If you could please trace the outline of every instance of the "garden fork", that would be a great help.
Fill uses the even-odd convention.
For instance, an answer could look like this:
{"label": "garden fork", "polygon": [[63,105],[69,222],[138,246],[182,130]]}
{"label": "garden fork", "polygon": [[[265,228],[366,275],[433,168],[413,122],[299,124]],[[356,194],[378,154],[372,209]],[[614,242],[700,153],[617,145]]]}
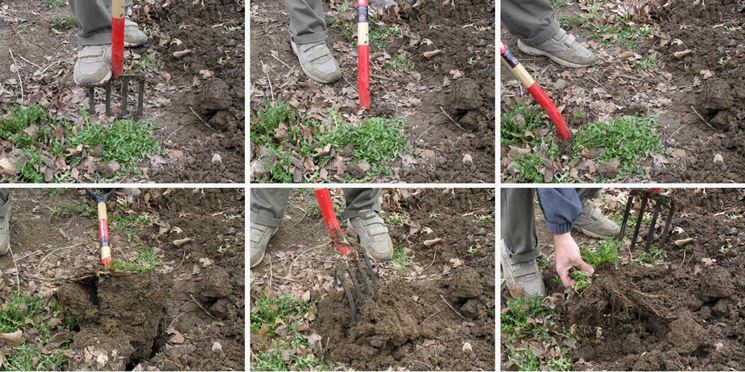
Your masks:
{"label": "garden fork", "polygon": [[[126,116],[129,112],[129,88],[130,82],[136,83],[138,88],[136,92],[137,98],[137,108],[135,112],[135,117],[141,116],[144,110],[144,96],[146,81],[144,74],[123,74],[124,45],[125,13],[125,4],[124,0],[112,0],[112,14],[111,25],[112,43],[111,47],[112,55],[112,77],[108,82],[103,85],[105,93],[105,112],[107,116],[112,116],[112,98],[113,84],[121,82],[120,93],[121,91],[121,111],[120,116]],[[95,113],[95,95],[96,86],[90,86],[88,89],[88,100],[89,112]]]}
{"label": "garden fork", "polygon": [[335,269],[335,279],[341,285],[350,308],[353,322],[357,319],[357,309],[365,302],[365,296],[374,295],[377,289],[377,276],[364,249],[358,246],[351,246],[336,217],[328,188],[315,190],[317,200],[330,237],[341,255]]}
{"label": "garden fork", "polygon": [[644,248],[645,252],[649,252],[651,244],[655,239],[655,233],[657,220],[663,207],[667,207],[667,213],[661,236],[657,237],[664,244],[669,238],[670,228],[675,208],[675,203],[669,196],[661,194],[661,189],[657,188],[653,188],[646,190],[633,189],[629,192],[629,196],[625,208],[620,229],[617,240],[622,241],[624,238],[633,203],[635,197],[640,197],[640,205],[639,213],[636,219],[633,235],[631,239],[630,248],[632,252],[636,244],[643,221],[648,202],[651,200],[653,207],[652,217],[648,231],[646,235]]}

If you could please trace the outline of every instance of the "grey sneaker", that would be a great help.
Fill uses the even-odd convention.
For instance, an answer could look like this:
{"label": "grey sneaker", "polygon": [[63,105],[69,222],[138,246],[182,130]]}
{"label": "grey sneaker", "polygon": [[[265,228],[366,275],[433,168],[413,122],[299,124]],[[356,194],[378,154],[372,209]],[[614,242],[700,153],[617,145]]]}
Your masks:
{"label": "grey sneaker", "polygon": [[253,268],[263,261],[267,246],[272,237],[277,233],[279,227],[273,227],[264,225],[251,221],[250,226],[250,268]]}
{"label": "grey sneaker", "polygon": [[559,29],[551,38],[537,45],[530,45],[518,39],[518,48],[526,54],[537,56],[545,56],[557,63],[567,67],[576,68],[591,66],[596,63],[597,59],[595,55],[577,41],[575,37],[569,34],[563,29]]}
{"label": "grey sneaker", "polygon": [[502,273],[509,292],[515,299],[524,296],[532,296],[536,295],[545,296],[546,292],[541,273],[539,268],[535,260],[519,263],[514,263],[511,258],[509,251],[504,241],[502,239],[500,248],[501,256]]}
{"label": "grey sneaker", "polygon": [[138,47],[142,46],[148,42],[148,36],[143,32],[139,28],[138,24],[128,18],[125,18],[125,33],[124,37],[125,41],[125,47]]}
{"label": "grey sneaker", "polygon": [[331,83],[337,80],[341,77],[340,67],[325,42],[321,42],[310,44],[297,45],[291,39],[291,44],[293,52],[298,58],[302,69],[309,78],[321,83]]}
{"label": "grey sneaker", "polygon": [[393,244],[385,224],[379,213],[369,210],[362,210],[357,217],[350,219],[350,224],[357,234],[359,238],[361,246],[365,249],[368,255],[378,260],[390,260],[393,255]]}
{"label": "grey sneaker", "polygon": [[614,222],[602,214],[599,209],[594,207],[588,200],[582,202],[583,208],[581,213],[575,221],[573,227],[589,237],[600,239],[616,237],[620,232],[619,226]]}
{"label": "grey sneaker", "polygon": [[[10,214],[11,198],[8,194],[8,200],[3,203],[0,207],[0,255],[4,255],[9,251],[10,239]],[[0,198],[0,204],[2,201]]]}
{"label": "grey sneaker", "polygon": [[98,45],[94,46],[83,46],[78,53],[77,59],[74,68],[74,82],[79,86],[90,86],[101,85],[107,82],[111,77],[111,45]]}

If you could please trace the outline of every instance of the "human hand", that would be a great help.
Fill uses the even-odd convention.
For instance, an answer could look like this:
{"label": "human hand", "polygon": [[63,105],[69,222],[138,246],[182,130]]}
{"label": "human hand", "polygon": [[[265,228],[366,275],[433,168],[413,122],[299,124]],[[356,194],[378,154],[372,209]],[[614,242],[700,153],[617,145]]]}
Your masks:
{"label": "human hand", "polygon": [[595,270],[591,265],[585,262],[581,257],[579,248],[576,242],[570,233],[553,235],[556,259],[556,270],[565,288],[572,286],[576,282],[570,278],[570,269],[574,267],[584,272],[591,277]]}

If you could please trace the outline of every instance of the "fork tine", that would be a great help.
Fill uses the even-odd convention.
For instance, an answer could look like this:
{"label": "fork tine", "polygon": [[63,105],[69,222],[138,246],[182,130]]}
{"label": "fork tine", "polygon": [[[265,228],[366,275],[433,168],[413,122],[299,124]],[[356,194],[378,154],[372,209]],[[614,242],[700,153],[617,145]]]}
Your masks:
{"label": "fork tine", "polygon": [[671,200],[669,200],[669,209],[668,213],[663,230],[663,234],[661,238],[663,243],[666,243],[669,239],[669,229],[671,225],[674,211],[675,207],[675,203]]}
{"label": "fork tine", "polygon": [[137,110],[136,112],[138,116],[142,115],[144,111],[144,99],[145,83],[146,83],[144,78],[142,78],[138,83],[138,91],[137,106]]}
{"label": "fork tine", "polygon": [[105,88],[105,112],[106,116],[110,116],[111,114],[111,107],[112,89],[112,85],[111,81],[110,81],[106,83]]}
{"label": "fork tine", "polygon": [[93,114],[94,112],[95,114],[95,87],[91,86],[88,89],[88,97],[89,101],[88,103],[89,109],[89,113]]}
{"label": "fork tine", "polygon": [[654,233],[658,216],[661,210],[662,202],[657,198],[655,198],[655,205],[653,214],[650,227],[647,235],[644,249],[648,254],[653,239],[654,237]]}
{"label": "fork tine", "polygon": [[128,112],[128,102],[129,82],[129,78],[126,76],[122,76],[121,80],[122,80],[121,96],[122,102],[122,114],[126,115]]}
{"label": "fork tine", "polygon": [[354,299],[344,276],[344,271],[341,267],[337,267],[336,272],[336,277],[337,281],[341,284],[344,293],[350,307],[351,312],[352,316],[352,322],[356,321],[356,307]]}
{"label": "fork tine", "polygon": [[629,194],[629,195],[622,219],[622,223],[620,229],[619,235],[617,236],[617,240],[621,241],[624,239],[625,235],[625,231],[627,227],[628,218],[629,218],[634,198],[633,194]]}
{"label": "fork tine", "polygon": [[631,241],[630,250],[633,251],[637,240],[646,208],[648,197],[648,193],[644,192],[642,195],[641,204],[635,227],[633,236]]}
{"label": "fork tine", "polygon": [[350,278],[352,282],[354,289],[356,297],[359,301],[360,305],[364,304],[364,297],[360,289],[359,284],[359,283],[353,270],[348,266],[347,265],[346,271]]}

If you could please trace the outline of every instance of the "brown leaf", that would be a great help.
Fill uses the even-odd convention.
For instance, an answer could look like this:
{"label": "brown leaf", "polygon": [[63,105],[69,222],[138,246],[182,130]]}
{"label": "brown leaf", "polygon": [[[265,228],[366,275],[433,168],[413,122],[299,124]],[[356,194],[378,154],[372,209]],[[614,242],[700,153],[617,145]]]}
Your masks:
{"label": "brown leaf", "polygon": [[15,332],[7,333],[0,333],[0,341],[4,341],[8,343],[15,344],[19,344],[23,342],[23,335],[21,330],[16,330]]}
{"label": "brown leaf", "polygon": [[5,157],[1,158],[0,159],[0,174],[11,176],[13,176],[17,174],[17,170],[12,162],[9,158]]}

